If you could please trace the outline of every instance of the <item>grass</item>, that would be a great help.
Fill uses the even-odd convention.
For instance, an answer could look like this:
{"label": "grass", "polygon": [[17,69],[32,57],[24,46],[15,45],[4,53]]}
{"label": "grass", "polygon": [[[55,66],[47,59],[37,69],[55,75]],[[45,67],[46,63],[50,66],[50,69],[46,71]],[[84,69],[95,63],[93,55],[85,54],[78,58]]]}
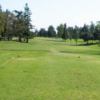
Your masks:
{"label": "grass", "polygon": [[89,46],[71,46],[67,45],[68,43],[69,42],[66,43],[58,39],[42,38],[36,38],[33,40],[31,40],[29,44],[13,42],[1,41],[0,44],[0,100],[100,100],[100,49],[99,45]]}

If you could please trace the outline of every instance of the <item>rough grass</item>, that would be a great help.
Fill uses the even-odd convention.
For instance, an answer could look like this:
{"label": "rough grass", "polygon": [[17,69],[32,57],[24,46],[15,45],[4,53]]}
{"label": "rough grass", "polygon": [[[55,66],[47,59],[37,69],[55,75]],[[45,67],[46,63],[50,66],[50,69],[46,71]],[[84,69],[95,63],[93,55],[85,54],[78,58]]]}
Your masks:
{"label": "rough grass", "polygon": [[40,38],[36,38],[33,40],[31,40],[29,44],[22,43],[10,42],[4,41],[6,42],[0,42],[0,100],[100,100],[100,48],[98,45],[92,46],[72,46],[66,45],[69,43],[62,42],[64,41],[58,39]]}

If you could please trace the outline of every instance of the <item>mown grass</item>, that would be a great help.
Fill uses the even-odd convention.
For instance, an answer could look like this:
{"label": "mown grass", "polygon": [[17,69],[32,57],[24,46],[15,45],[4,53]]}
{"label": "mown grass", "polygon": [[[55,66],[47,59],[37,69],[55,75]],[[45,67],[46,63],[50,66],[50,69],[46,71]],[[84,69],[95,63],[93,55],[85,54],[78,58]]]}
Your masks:
{"label": "mown grass", "polygon": [[0,100],[100,100],[100,49],[99,45],[89,46],[72,46],[68,45],[68,42],[63,42],[62,40],[49,38],[34,38],[36,39],[29,41],[31,42],[27,44],[23,43],[12,42],[2,41],[0,43]]}

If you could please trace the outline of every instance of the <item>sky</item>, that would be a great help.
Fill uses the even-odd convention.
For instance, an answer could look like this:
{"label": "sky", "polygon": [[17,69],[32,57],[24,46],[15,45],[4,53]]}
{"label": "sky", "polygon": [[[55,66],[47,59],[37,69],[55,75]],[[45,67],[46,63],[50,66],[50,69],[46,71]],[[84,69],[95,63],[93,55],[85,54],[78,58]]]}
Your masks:
{"label": "sky", "polygon": [[18,10],[23,10],[25,3],[28,3],[30,9],[32,13],[31,20],[32,18],[32,24],[36,26],[34,27],[38,29],[42,28],[46,28],[50,25],[52,25],[56,28],[59,24],[63,23],[67,23],[68,26],[72,26],[76,25],[81,26],[84,24],[90,24],[91,21],[95,22],[100,20],[100,0],[0,0],[0,4],[2,5],[3,10],[7,9],[11,10],[11,11],[15,9]]}

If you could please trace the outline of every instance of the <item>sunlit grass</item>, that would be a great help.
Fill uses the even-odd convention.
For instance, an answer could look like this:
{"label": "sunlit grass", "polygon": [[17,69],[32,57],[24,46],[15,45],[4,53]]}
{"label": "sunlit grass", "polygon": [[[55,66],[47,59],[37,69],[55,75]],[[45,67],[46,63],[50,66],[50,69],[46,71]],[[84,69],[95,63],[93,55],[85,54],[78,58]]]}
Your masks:
{"label": "sunlit grass", "polygon": [[61,40],[57,39],[47,38],[36,38],[32,40],[27,44],[26,43],[10,42],[4,41],[0,42],[0,100],[100,100],[100,94],[99,96],[100,86],[100,48],[98,45],[90,46],[70,46],[68,42],[70,41],[67,41],[66,43]]}

